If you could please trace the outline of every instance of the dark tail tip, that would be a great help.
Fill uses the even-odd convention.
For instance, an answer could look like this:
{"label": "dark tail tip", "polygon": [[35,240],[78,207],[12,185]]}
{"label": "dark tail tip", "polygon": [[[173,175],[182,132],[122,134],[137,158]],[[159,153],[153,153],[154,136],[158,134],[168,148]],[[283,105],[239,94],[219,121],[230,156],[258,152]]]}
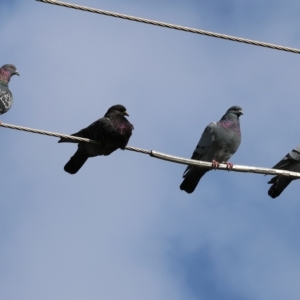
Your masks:
{"label": "dark tail tip", "polygon": [[193,192],[195,189],[197,185],[198,184],[194,185],[193,185],[189,183],[188,183],[186,179],[184,179],[184,180],[180,186],[180,189],[184,191],[189,194],[193,193]]}
{"label": "dark tail tip", "polygon": [[272,178],[268,183],[272,184],[268,192],[268,194],[271,198],[275,198],[281,195],[281,194],[294,179],[289,178],[289,177],[280,176],[276,176]]}
{"label": "dark tail tip", "polygon": [[83,153],[78,150],[76,152],[70,159],[64,167],[64,169],[67,173],[72,174],[76,174],[79,170],[84,164],[88,158],[88,156],[84,153]]}
{"label": "dark tail tip", "polygon": [[200,170],[196,168],[192,168],[184,175],[184,179],[180,186],[180,189],[183,190],[189,194],[193,193],[197,186],[200,180],[205,173],[209,171],[207,170]]}
{"label": "dark tail tip", "polygon": [[276,183],[272,185],[269,190],[268,193],[269,196],[274,199],[280,195],[281,193],[281,191],[279,191],[275,188],[277,187]]}
{"label": "dark tail tip", "polygon": [[72,174],[72,175],[77,173],[79,169],[75,169],[72,165],[68,164],[71,162],[69,161],[64,167],[65,172],[70,173],[68,174]]}

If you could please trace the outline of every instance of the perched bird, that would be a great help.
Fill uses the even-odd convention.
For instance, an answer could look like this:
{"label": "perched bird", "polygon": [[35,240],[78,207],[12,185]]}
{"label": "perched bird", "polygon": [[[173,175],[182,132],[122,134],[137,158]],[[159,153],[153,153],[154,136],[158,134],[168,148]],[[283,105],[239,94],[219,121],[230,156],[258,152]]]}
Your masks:
{"label": "perched bird", "polygon": [[83,165],[89,157],[101,155],[107,156],[119,148],[124,150],[128,142],[134,128],[132,124],[127,120],[125,116],[129,116],[124,105],[115,105],[110,107],[104,116],[93,123],[89,126],[72,135],[74,136],[91,139],[97,141],[99,144],[72,141],[67,139],[62,138],[57,142],[71,142],[78,143],[78,148],[76,152],[67,163],[64,168],[65,171],[71,174],[75,174]]}
{"label": "perched bird", "polygon": [[[211,161],[214,167],[217,168],[220,163],[226,163],[228,168],[230,169],[234,166],[227,162],[230,158],[237,150],[241,142],[241,135],[239,117],[243,114],[241,106],[233,106],[227,110],[227,111],[220,121],[210,123],[205,129],[191,158],[192,159],[204,161]],[[185,191],[188,193],[192,193],[195,189],[203,175],[210,170],[192,166],[188,166],[183,175],[184,180],[180,186],[180,189]]]}
{"label": "perched bird", "polygon": [[[298,145],[279,162],[272,168],[275,169],[279,169],[291,171],[296,172],[300,172],[300,145]],[[279,196],[283,191],[291,182],[292,181],[296,179],[297,178],[291,178],[284,176],[278,176],[280,175],[273,177],[268,183],[273,185],[269,188],[268,194],[271,198],[275,198]]]}
{"label": "perched bird", "polygon": [[11,92],[8,87],[8,82],[9,84],[10,78],[14,75],[19,75],[19,73],[14,65],[10,64],[5,64],[7,65],[3,65],[0,69],[0,114],[3,114],[9,110],[12,105],[13,101],[13,97]]}

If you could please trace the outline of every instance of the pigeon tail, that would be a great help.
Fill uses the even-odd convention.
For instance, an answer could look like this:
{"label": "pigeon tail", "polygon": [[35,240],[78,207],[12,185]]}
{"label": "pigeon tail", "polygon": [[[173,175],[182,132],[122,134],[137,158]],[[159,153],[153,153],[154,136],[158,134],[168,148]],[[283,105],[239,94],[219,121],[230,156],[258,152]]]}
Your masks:
{"label": "pigeon tail", "polygon": [[189,194],[193,192],[197,186],[200,180],[205,173],[209,171],[210,170],[201,170],[194,168],[184,175],[184,179],[180,186],[180,189],[183,190]]}
{"label": "pigeon tail", "polygon": [[278,197],[291,182],[292,180],[289,178],[281,176],[276,176],[272,178],[268,183],[272,184],[272,185],[269,190],[268,193],[269,196],[274,199],[274,198]]}
{"label": "pigeon tail", "polygon": [[69,173],[72,174],[74,174],[78,172],[79,170],[84,164],[88,158],[88,155],[78,149],[76,152],[70,159],[64,167],[64,170]]}
{"label": "pigeon tail", "polygon": [[[63,138],[63,137],[57,142],[60,143],[66,142],[73,143],[78,143],[78,141],[69,139],[67,138]],[[76,135],[72,135],[70,136],[74,136]]]}

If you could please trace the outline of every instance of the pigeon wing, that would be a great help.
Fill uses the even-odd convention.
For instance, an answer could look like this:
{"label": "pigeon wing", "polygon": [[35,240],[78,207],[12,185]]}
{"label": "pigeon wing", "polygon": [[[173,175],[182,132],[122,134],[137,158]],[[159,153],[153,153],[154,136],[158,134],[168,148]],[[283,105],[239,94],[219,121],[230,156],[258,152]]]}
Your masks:
{"label": "pigeon wing", "polygon": [[295,160],[300,162],[300,145],[299,145],[295,147],[289,154],[291,158]]}
{"label": "pigeon wing", "polygon": [[13,97],[11,91],[7,88],[2,86],[0,89],[0,114],[2,114],[6,112],[10,109],[11,106],[13,101]]}
{"label": "pigeon wing", "polygon": [[272,168],[274,169],[285,169],[287,170],[295,164],[300,162],[300,145],[299,145],[296,147],[289,153],[280,161]]}
{"label": "pigeon wing", "polygon": [[[191,158],[192,159],[196,160],[200,160],[205,159],[206,154],[208,153],[211,147],[212,143],[215,138],[215,131],[217,126],[217,122],[211,122],[205,129],[195,149]],[[183,176],[187,173],[192,166],[188,166],[185,171],[184,170]]]}
{"label": "pigeon wing", "polygon": [[[85,128],[77,132],[78,133],[71,134],[71,136],[86,138],[98,141],[101,141],[105,136],[106,135],[114,131],[114,126],[112,122],[109,118],[105,117],[103,117],[92,123],[92,124]],[[73,141],[68,139],[62,138],[58,141],[59,143],[64,142],[69,142],[78,143],[78,141]]]}
{"label": "pigeon wing", "polygon": [[72,136],[76,136],[91,139],[98,141],[99,141],[107,134],[113,131],[114,130],[114,126],[112,122],[109,118],[105,117],[103,117],[92,123],[92,124],[76,133],[72,134]]}

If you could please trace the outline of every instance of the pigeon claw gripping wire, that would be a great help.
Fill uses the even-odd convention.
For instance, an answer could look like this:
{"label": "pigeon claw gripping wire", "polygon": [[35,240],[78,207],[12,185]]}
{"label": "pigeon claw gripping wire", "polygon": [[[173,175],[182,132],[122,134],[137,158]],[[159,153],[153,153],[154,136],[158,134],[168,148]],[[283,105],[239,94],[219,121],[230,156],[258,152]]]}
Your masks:
{"label": "pigeon claw gripping wire", "polygon": [[233,164],[229,162],[224,162],[222,163],[226,164],[228,171],[232,170],[233,166]]}
{"label": "pigeon claw gripping wire", "polygon": [[215,160],[212,160],[212,169],[213,167],[216,171],[217,168],[219,168],[220,163]]}

